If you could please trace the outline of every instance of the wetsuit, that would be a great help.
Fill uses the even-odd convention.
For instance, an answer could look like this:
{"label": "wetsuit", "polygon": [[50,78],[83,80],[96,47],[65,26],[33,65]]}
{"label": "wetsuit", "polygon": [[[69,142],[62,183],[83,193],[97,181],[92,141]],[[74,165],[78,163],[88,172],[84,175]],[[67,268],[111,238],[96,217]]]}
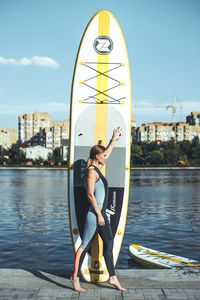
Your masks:
{"label": "wetsuit", "polygon": [[112,249],[113,249],[113,237],[112,230],[110,225],[106,214],[106,210],[108,199],[108,183],[106,179],[97,167],[93,165],[91,165],[98,174],[99,178],[95,185],[95,190],[94,192],[98,207],[100,209],[105,221],[105,226],[98,226],[98,219],[96,213],[91,205],[87,214],[85,226],[83,235],[83,239],[80,248],[84,249],[80,257],[78,275],[80,274],[80,269],[86,253],[90,248],[92,244],[97,233],[101,236],[104,244],[104,256],[107,268],[110,276],[114,276],[115,274]]}

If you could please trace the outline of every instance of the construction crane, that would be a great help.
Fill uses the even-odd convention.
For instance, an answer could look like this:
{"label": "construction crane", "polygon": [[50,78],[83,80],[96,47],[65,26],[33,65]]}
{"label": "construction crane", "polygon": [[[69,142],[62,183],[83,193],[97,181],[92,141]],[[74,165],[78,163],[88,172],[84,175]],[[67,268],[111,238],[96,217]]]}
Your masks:
{"label": "construction crane", "polygon": [[172,108],[172,119],[175,124],[176,120],[176,95],[174,95],[174,104],[172,105],[145,105],[135,104],[134,107],[151,107],[158,108],[162,107],[163,109],[163,107],[168,110],[170,108]]}

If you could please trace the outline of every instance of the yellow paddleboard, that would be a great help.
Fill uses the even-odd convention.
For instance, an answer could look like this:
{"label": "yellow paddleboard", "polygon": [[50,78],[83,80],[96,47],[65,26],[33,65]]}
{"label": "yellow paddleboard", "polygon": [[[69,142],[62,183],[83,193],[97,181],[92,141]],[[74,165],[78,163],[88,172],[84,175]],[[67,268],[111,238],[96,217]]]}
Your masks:
{"label": "yellow paddleboard", "polygon": [[[108,206],[106,212],[111,225],[114,238],[114,245],[113,249],[114,263],[116,264],[120,250],[125,228],[128,204],[129,192],[130,147],[131,111],[131,86],[128,56],[125,41],[119,24],[113,15],[108,11],[104,10],[96,13],[88,25],[81,41],[75,65],[72,88],[71,99],[70,128],[70,137],[69,180],[68,184],[69,196],[69,214],[71,229],[71,235],[75,253],[81,243],[85,221],[85,215],[89,205],[83,183],[87,158],[89,157],[90,148],[96,144],[108,145],[113,133],[113,129],[119,126],[123,129],[124,135],[116,144],[112,153],[105,167],[101,170],[108,181],[109,189],[109,195]],[[108,280],[108,273],[103,254],[103,247],[101,239],[98,234],[92,246],[85,258],[81,270],[82,277],[89,282],[103,282]]]}
{"label": "yellow paddleboard", "polygon": [[164,252],[158,251],[138,245],[134,244],[133,244],[129,246],[128,252],[130,257],[137,262],[150,268],[166,268],[168,269],[178,267],[191,267],[200,269],[200,262],[190,259],[170,254]]}

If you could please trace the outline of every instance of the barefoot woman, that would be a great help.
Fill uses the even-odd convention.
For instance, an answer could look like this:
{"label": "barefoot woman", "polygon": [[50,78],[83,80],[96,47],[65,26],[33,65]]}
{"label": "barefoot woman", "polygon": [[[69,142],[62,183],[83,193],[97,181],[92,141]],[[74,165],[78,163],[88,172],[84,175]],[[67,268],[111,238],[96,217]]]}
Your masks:
{"label": "barefoot woman", "polygon": [[119,126],[113,131],[113,136],[107,148],[101,145],[97,145],[92,147],[90,151],[90,157],[88,161],[86,173],[85,184],[88,199],[90,203],[90,207],[87,215],[86,222],[83,235],[83,239],[81,244],[76,254],[74,268],[74,272],[70,279],[76,291],[81,292],[85,290],[80,286],[79,278],[81,266],[84,259],[86,253],[90,248],[92,244],[97,233],[99,233],[103,241],[105,250],[104,255],[105,260],[106,264],[109,274],[109,283],[115,287],[120,290],[125,290],[120,284],[115,274],[112,249],[113,247],[113,237],[111,227],[108,220],[106,213],[106,209],[108,200],[108,184],[106,178],[101,174],[100,170],[104,165],[109,157],[113,149],[115,143],[121,136],[121,130]]}

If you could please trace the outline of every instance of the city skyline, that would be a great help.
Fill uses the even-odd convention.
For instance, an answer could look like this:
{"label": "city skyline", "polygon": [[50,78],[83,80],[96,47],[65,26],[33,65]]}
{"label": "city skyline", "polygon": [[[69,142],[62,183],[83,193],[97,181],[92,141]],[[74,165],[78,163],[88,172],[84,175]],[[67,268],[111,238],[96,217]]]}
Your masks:
{"label": "city skyline", "polygon": [[[67,146],[69,137],[69,120],[53,121],[51,116],[45,112],[41,112],[39,113],[18,115],[18,130],[8,129],[2,128],[0,125],[0,149],[8,149],[19,140],[21,143],[22,148],[34,147],[39,145],[49,149],[54,149],[61,146]],[[200,138],[200,112],[192,112],[191,114],[186,116],[186,122],[178,122],[166,123],[162,122],[144,123],[139,126],[136,125],[134,115],[131,119],[131,133],[132,141],[143,142],[162,141],[166,142],[173,138],[174,140],[179,142],[185,140],[192,142],[194,137]]]}
{"label": "city skyline", "polygon": [[[199,35],[200,21],[199,17],[200,5],[199,1],[193,0],[162,1],[156,0],[149,1],[145,0],[139,1],[129,0],[122,2],[118,0],[102,0],[101,2],[92,0],[70,2],[63,0],[57,2],[50,0],[39,1],[20,0],[16,1],[0,1],[0,29],[1,33],[0,72],[1,79],[0,88],[0,127],[17,129],[17,116],[24,113],[45,112],[51,114],[54,121],[58,121],[69,118],[71,84],[75,60],[82,35],[89,21],[96,12],[102,9],[107,9],[115,15],[121,26],[127,44],[132,82],[133,106],[132,113],[135,117],[137,126],[142,123],[159,121],[164,122],[172,122],[172,111],[170,107],[167,111],[164,107],[173,104],[175,94],[177,98],[177,106],[176,121],[185,121],[185,116],[194,111],[199,111],[199,94],[198,79],[200,75],[200,40]],[[135,103],[144,107],[134,107]],[[157,105],[156,109],[152,106]]]}
{"label": "city skyline", "polygon": [[[134,115],[131,116],[131,120],[132,124],[131,127],[139,127],[144,125],[145,124],[153,124],[157,123],[157,124],[161,123],[165,125],[169,124],[182,123],[188,123],[188,119],[191,118],[191,115],[197,115],[199,119],[200,111],[194,111],[189,114],[185,115],[184,116],[184,120],[182,121],[174,121],[172,120],[167,122],[165,121],[159,121],[155,120],[151,122],[149,122],[145,121],[139,124],[137,122]],[[19,114],[17,117],[17,129],[15,129],[7,127],[0,126],[2,129],[9,130],[18,130],[19,128],[19,122],[20,118],[25,116],[28,117],[31,115],[46,115],[51,119],[51,123],[53,124],[55,123],[70,122],[70,118],[67,118],[57,121],[53,119],[52,115],[47,112],[43,111],[36,111],[32,113],[28,113],[26,112],[23,114]],[[196,124],[189,124],[191,125],[200,126],[200,123]],[[50,127],[52,126],[48,126],[46,127]],[[174,107],[169,107],[172,108]],[[164,105],[163,107],[165,107]]]}
{"label": "city skyline", "polygon": [[[134,120],[134,127],[138,127],[143,125],[146,124],[161,123],[165,124],[179,123],[187,123],[187,119],[191,114],[196,113],[200,113],[199,111],[193,111],[184,116],[182,121],[176,120],[174,123],[173,119],[173,115],[172,118],[172,120],[166,121],[160,121],[154,120],[150,122],[144,120],[144,121],[139,124],[138,124],[137,120],[136,120],[134,115],[132,113],[132,117]],[[31,113],[26,112],[22,114],[20,113],[17,117],[17,127],[15,128],[1,126],[1,124],[0,123],[0,127],[6,130],[18,130],[19,128],[19,117],[22,115],[26,115],[43,114],[48,114],[52,120],[53,123],[59,122],[70,121],[70,116],[68,116],[68,118],[58,120],[54,120],[51,114],[46,111],[36,111],[32,112],[29,112]]]}

